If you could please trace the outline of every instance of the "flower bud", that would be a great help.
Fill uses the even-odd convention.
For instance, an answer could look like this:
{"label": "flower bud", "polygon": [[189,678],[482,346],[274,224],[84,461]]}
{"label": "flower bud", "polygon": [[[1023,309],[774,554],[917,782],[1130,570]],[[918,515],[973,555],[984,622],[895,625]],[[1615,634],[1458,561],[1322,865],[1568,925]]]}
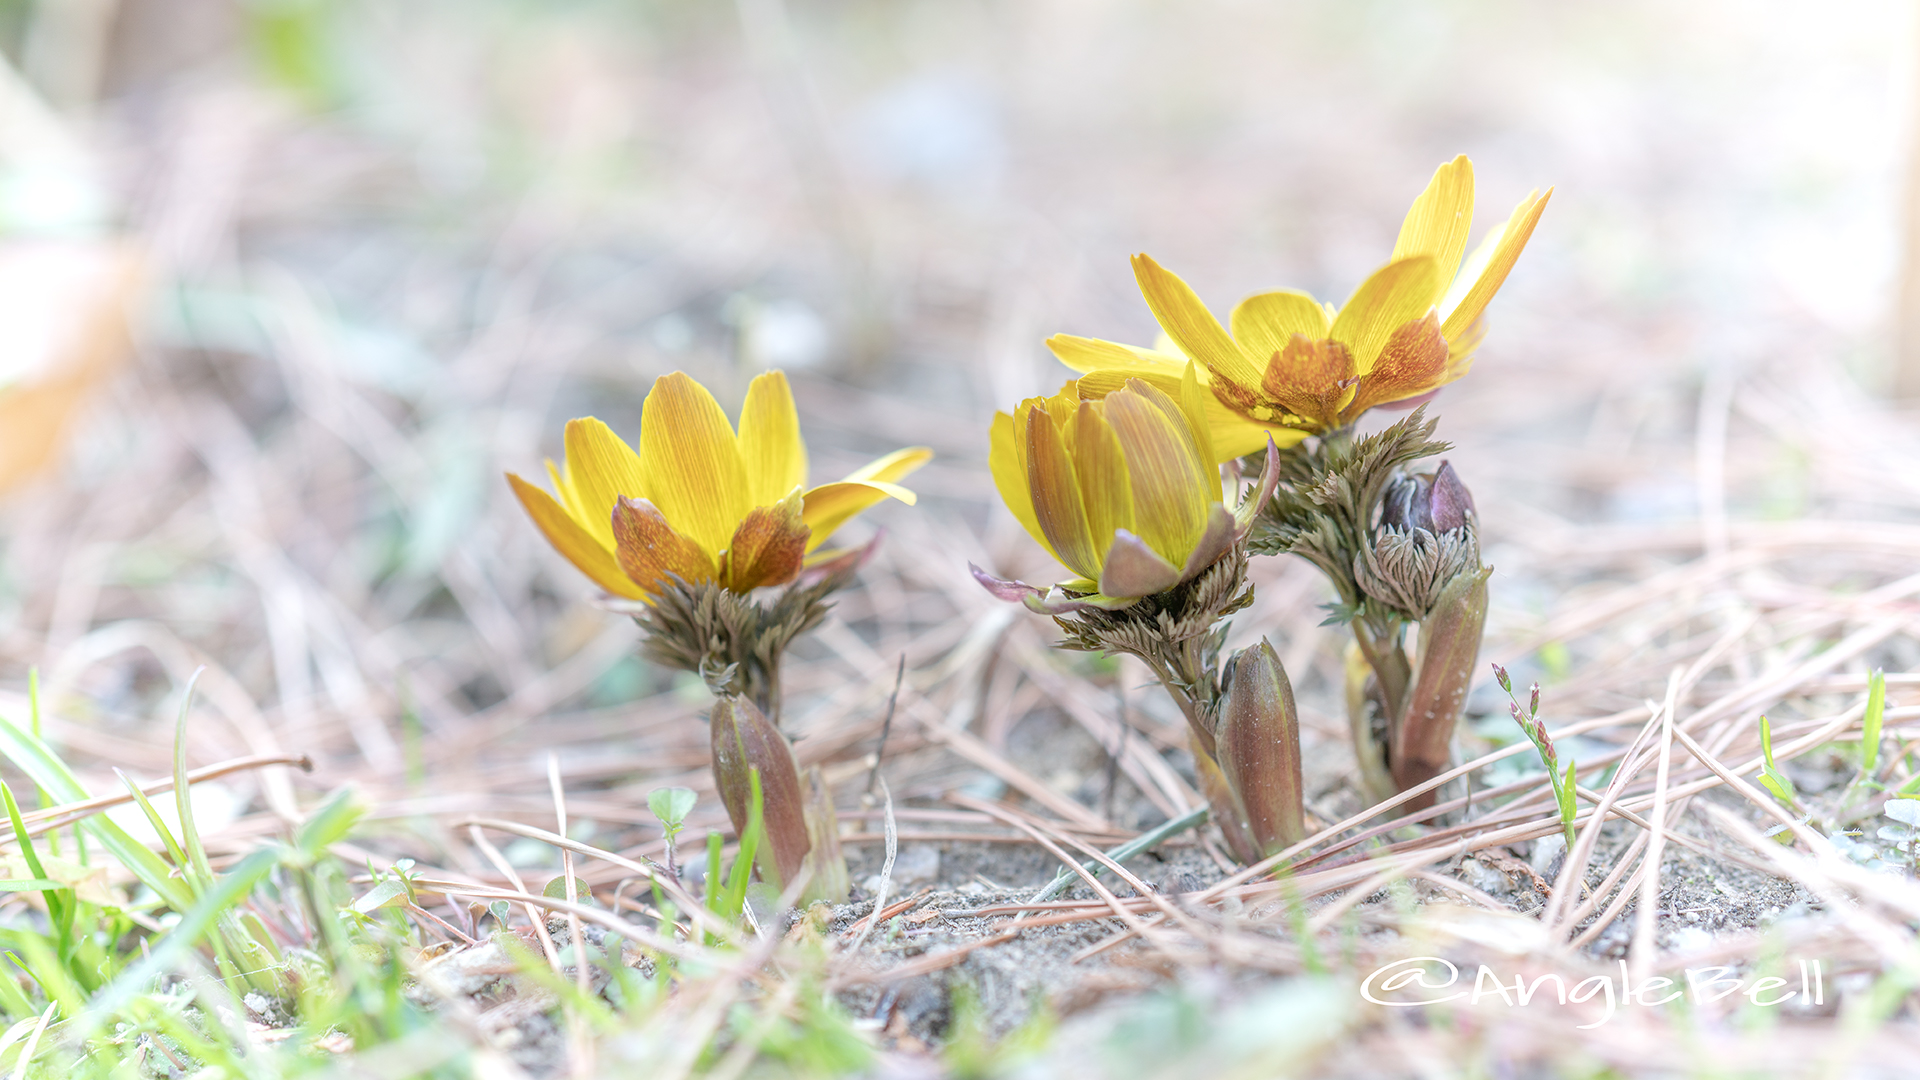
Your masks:
{"label": "flower bud", "polygon": [[1296,708],[1290,683],[1272,646],[1263,639],[1259,644],[1239,651],[1228,664],[1226,693],[1214,731],[1220,768],[1239,800],[1253,842],[1264,857],[1305,838],[1302,804],[1303,789]]}
{"label": "flower bud", "polygon": [[711,718],[712,767],[719,793],[737,834],[744,836],[750,825],[752,773],[758,771],[763,799],[764,849],[757,861],[764,879],[778,889],[800,872],[810,848],[803,795],[793,755],[786,740],[757,705],[742,695],[727,695],[716,701]]}
{"label": "flower bud", "polygon": [[[1437,776],[1448,767],[1453,731],[1463,710],[1482,639],[1488,604],[1487,579],[1491,571],[1485,569],[1453,578],[1421,625],[1416,679],[1407,706],[1393,737],[1389,760],[1395,782],[1402,792]],[[1425,809],[1435,802],[1434,792],[1406,804],[1410,810]]]}
{"label": "flower bud", "polygon": [[1470,493],[1448,462],[1443,461],[1434,474],[1402,474],[1390,482],[1383,498],[1381,524],[1382,528],[1417,529],[1435,533],[1447,532],[1469,524],[1474,514],[1474,504]]}
{"label": "flower bud", "polygon": [[1399,475],[1389,483],[1383,496],[1379,527],[1373,531],[1370,544],[1354,557],[1354,579],[1367,596],[1411,621],[1424,621],[1438,604],[1440,595],[1454,579],[1481,569],[1471,494],[1445,461],[1433,475]]}

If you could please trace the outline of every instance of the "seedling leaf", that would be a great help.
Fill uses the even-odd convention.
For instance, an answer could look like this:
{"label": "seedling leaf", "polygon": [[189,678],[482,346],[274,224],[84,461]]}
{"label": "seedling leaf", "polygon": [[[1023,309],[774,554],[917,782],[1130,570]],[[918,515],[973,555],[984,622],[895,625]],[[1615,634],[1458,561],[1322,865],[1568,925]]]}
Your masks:
{"label": "seedling leaf", "polygon": [[677,832],[684,824],[686,817],[694,808],[697,794],[689,788],[655,788],[648,795],[648,808],[669,832]]}

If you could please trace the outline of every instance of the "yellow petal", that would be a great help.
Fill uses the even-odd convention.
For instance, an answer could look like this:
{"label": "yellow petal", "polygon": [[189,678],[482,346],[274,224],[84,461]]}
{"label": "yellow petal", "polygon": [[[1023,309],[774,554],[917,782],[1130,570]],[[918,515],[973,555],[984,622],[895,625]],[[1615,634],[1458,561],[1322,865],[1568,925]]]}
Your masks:
{"label": "yellow petal", "polygon": [[1261,369],[1229,335],[1186,283],[1145,254],[1134,256],[1133,265],[1139,286],[1156,319],[1185,355],[1201,362],[1217,377],[1249,387],[1257,386]]}
{"label": "yellow petal", "polygon": [[1065,565],[1083,577],[1098,579],[1101,552],[1093,546],[1075,468],[1058,424],[1044,408],[1032,405],[1028,410],[1026,459],[1036,519],[1052,550]]}
{"label": "yellow petal", "polygon": [[[1180,395],[1175,399],[1194,438],[1199,459],[1202,463],[1215,464],[1216,460],[1207,408],[1207,402],[1217,400],[1199,383],[1197,363],[1190,361],[1183,375]],[[1219,471],[1214,469],[1216,488],[1212,497],[1218,500],[1220,496],[1217,486]]]}
{"label": "yellow petal", "polygon": [[[1306,437],[1308,432],[1271,423],[1262,423],[1236,411],[1209,392],[1204,403],[1215,463],[1228,461],[1265,448],[1267,433],[1271,433],[1277,446],[1284,448],[1294,445]],[[1094,371],[1076,381],[1080,392],[1086,398],[1098,399],[1120,390],[1129,379],[1139,379],[1176,398],[1184,394],[1182,381],[1156,373],[1120,371]]]}
{"label": "yellow petal", "polygon": [[1185,358],[1169,351],[1145,349],[1102,340],[1057,333],[1046,340],[1046,345],[1063,364],[1078,372],[1085,373],[1100,369],[1133,370],[1176,374],[1186,362]]}
{"label": "yellow petal", "polygon": [[1056,395],[1023,399],[1013,413],[1013,444],[1018,455],[1020,474],[1023,478],[1027,476],[1029,437],[1027,428],[1035,407],[1051,417],[1054,423],[1064,428],[1070,425],[1083,396],[1079,381],[1068,381]]}
{"label": "yellow petal", "polygon": [[1390,261],[1418,255],[1432,255],[1440,272],[1439,284],[1428,304],[1437,302],[1458,269],[1469,236],[1474,206],[1474,177],[1471,163],[1464,154],[1437,168],[1430,183],[1414,203],[1404,221]]}
{"label": "yellow petal", "polygon": [[[510,472],[507,477],[513,490],[525,510],[552,546],[592,580],[610,593],[630,599],[644,599],[645,593],[622,572],[609,545],[602,545],[592,536],[549,494]],[[608,533],[612,534],[610,509]]]}
{"label": "yellow petal", "polygon": [[997,489],[1005,505],[1027,532],[1051,554],[1055,554],[1039,526],[1033,507],[1022,444],[1016,441],[1016,424],[1013,415],[996,411],[990,433],[989,467]]}
{"label": "yellow petal", "polygon": [[1151,549],[1177,567],[1183,564],[1205,526],[1206,509],[1210,500],[1204,474],[1213,472],[1212,498],[1218,499],[1218,472],[1212,463],[1202,464],[1181,412],[1171,398],[1146,383],[1137,380],[1105,399],[1106,420],[1113,426],[1125,450],[1134,503],[1135,532]]}
{"label": "yellow petal", "polygon": [[[914,471],[931,459],[933,452],[928,447],[910,447],[892,452],[856,470],[843,479],[850,481],[875,481],[889,483],[897,481]],[[915,501],[910,494],[903,500],[910,505]]]}
{"label": "yellow petal", "polygon": [[890,482],[849,480],[826,484],[810,489],[804,493],[803,519],[811,530],[806,550],[811,552],[827,539],[837,528],[864,510],[890,497],[911,505],[917,500],[913,492]]}
{"label": "yellow petal", "polygon": [[1250,354],[1260,359],[1260,368],[1263,373],[1272,359],[1284,350],[1296,332],[1316,341],[1328,337],[1329,319],[1323,306],[1306,293],[1292,290],[1282,290],[1250,296],[1235,307],[1230,318],[1233,338]]}
{"label": "yellow petal", "polygon": [[708,390],[682,372],[675,372],[657,379],[643,404],[641,450],[648,497],[675,530],[700,544],[711,556],[725,549],[748,508],[745,473],[733,428]]}
{"label": "yellow petal", "polygon": [[667,584],[669,573],[687,584],[697,584],[715,579],[716,559],[697,542],[674,529],[654,504],[645,499],[621,499],[611,517],[616,540],[615,556],[626,576],[647,592],[657,592]]}
{"label": "yellow petal", "polygon": [[1373,273],[1352,295],[1334,320],[1329,336],[1345,344],[1351,352],[1356,376],[1369,373],[1387,339],[1401,326],[1423,317],[1433,305],[1433,298],[1438,293],[1440,276],[1438,265],[1432,256],[1422,255],[1392,262]]}
{"label": "yellow petal", "polygon": [[774,505],[806,484],[807,456],[789,386],[782,371],[765,372],[751,381],[740,416],[738,447],[747,480],[747,503],[755,507]]}
{"label": "yellow petal", "polygon": [[1402,326],[1390,338],[1372,372],[1361,380],[1358,391],[1346,406],[1344,420],[1351,421],[1372,407],[1419,396],[1435,389],[1449,381],[1448,347],[1441,332],[1437,313],[1430,313],[1425,318]]}
{"label": "yellow petal", "polygon": [[565,475],[569,506],[585,528],[608,549],[613,548],[613,534],[610,522],[614,507],[620,497],[648,498],[640,460],[627,445],[602,422],[592,416],[568,421],[564,441],[566,452]]}
{"label": "yellow petal", "polygon": [[[1506,223],[1489,234],[1462,269],[1459,278],[1441,303],[1443,321],[1442,332],[1450,343],[1460,339],[1473,325],[1502,284],[1529,239],[1552,193],[1551,187],[1543,194],[1531,194],[1518,205]],[[1457,299],[1454,294],[1463,280],[1472,282]]]}
{"label": "yellow petal", "polygon": [[1270,435],[1276,446],[1283,449],[1294,445],[1306,438],[1309,433],[1301,429],[1262,424],[1229,412],[1228,419],[1223,420],[1213,413],[1212,434],[1216,462],[1225,462],[1264,450],[1267,439]]}
{"label": "yellow petal", "polygon": [[785,584],[800,571],[809,538],[809,529],[803,520],[801,491],[796,490],[776,504],[756,507],[749,512],[736,531],[725,554],[721,558],[718,576],[723,586],[730,591],[743,593],[758,587]]}
{"label": "yellow petal", "polygon": [[819,486],[805,492],[803,517],[812,532],[807,544],[807,552],[815,550],[840,526],[864,510],[888,498],[894,498],[909,505],[916,503],[915,493],[893,482],[917,469],[932,457],[932,451],[925,447],[911,447],[892,452],[856,470],[841,481]]}
{"label": "yellow petal", "polygon": [[[1209,463],[1201,450],[1200,438],[1179,398],[1187,391],[1184,381],[1179,394],[1170,394],[1143,380],[1134,380],[1139,384],[1126,387],[1127,391],[1140,397],[1162,413],[1184,456],[1190,456],[1199,467],[1197,472],[1204,477],[1210,471],[1203,467]],[[1204,489],[1204,480],[1200,487]]]}
{"label": "yellow petal", "polygon": [[1129,380],[1139,380],[1155,387],[1170,396],[1176,397],[1182,393],[1183,375],[1178,371],[1165,372],[1117,369],[1106,369],[1088,373],[1075,381],[1076,389],[1083,399],[1098,400],[1123,389]]}
{"label": "yellow petal", "polygon": [[581,502],[566,469],[555,466],[551,459],[547,459],[545,464],[559,502],[566,508],[569,514],[591,534],[592,530],[590,524],[595,515],[589,514]]}
{"label": "yellow petal", "polygon": [[1093,551],[1106,552],[1112,546],[1115,529],[1133,530],[1135,513],[1125,454],[1117,435],[1100,412],[1101,406],[1091,401],[1082,401],[1071,434],[1071,451]]}

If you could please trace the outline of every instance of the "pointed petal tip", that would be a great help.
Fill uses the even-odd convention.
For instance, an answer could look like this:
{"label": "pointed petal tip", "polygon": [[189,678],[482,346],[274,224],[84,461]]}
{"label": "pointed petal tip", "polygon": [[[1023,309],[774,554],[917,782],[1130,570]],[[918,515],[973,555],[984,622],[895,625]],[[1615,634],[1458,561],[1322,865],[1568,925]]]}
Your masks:
{"label": "pointed petal tip", "polygon": [[970,561],[968,567],[975,580],[987,591],[998,599],[1010,602],[1022,602],[1029,596],[1042,594],[1042,590],[1013,579],[1003,579],[991,574]]}
{"label": "pointed petal tip", "polygon": [[1280,478],[1279,450],[1272,436],[1268,433],[1262,470],[1253,489],[1234,512],[1236,540],[1243,538],[1248,533],[1261,510],[1274,495]]}

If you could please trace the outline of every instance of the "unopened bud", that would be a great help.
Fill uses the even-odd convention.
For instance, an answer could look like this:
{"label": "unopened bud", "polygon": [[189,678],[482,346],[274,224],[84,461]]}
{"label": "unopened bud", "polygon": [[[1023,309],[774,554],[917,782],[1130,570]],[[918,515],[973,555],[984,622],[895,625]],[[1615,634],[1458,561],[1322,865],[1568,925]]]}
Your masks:
{"label": "unopened bud", "polygon": [[1506,669],[1494,662],[1491,666],[1496,676],[1496,681],[1503,691],[1510,694],[1512,690],[1510,679]]}
{"label": "unopened bud", "polygon": [[711,715],[711,743],[714,778],[723,803],[737,834],[743,836],[751,825],[752,773],[758,771],[762,795],[764,849],[757,861],[765,878],[778,889],[800,872],[810,848],[805,812],[805,801],[792,752],[785,738],[752,701],[741,695],[728,695],[717,700]]}
{"label": "unopened bud", "polygon": [[1257,645],[1242,650],[1230,660],[1226,693],[1214,732],[1220,768],[1245,811],[1250,837],[1263,855],[1270,855],[1304,838],[1303,789],[1296,708],[1291,687],[1277,654],[1264,639]]}
{"label": "unopened bud", "polygon": [[1450,583],[1475,574],[1482,568],[1474,529],[1462,528],[1437,533],[1423,529],[1380,528],[1369,547],[1364,548],[1354,560],[1354,580],[1367,595],[1411,621],[1426,621]]}
{"label": "unopened bud", "polygon": [[1534,682],[1530,689],[1529,716],[1536,716],[1538,712],[1540,699],[1541,688],[1539,682]]}
{"label": "unopened bud", "polygon": [[1471,494],[1447,461],[1443,461],[1437,471],[1431,474],[1402,474],[1391,480],[1383,497],[1381,523],[1383,527],[1443,533],[1468,525],[1475,510]]}

